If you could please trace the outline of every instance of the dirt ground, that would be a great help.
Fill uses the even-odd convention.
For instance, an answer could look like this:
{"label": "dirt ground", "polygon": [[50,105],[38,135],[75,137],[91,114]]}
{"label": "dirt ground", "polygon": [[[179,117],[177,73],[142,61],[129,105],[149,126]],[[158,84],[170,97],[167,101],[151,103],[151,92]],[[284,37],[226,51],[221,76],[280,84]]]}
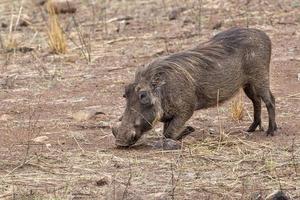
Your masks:
{"label": "dirt ground", "polygon": [[[106,1],[102,0],[76,1],[77,10],[74,14],[62,14],[58,15],[67,38],[67,53],[58,55],[52,53],[48,45],[47,26],[48,14],[43,8],[32,4],[29,0],[20,1],[0,0],[0,30],[1,38],[0,71],[0,199],[181,199],[263,199],[275,190],[282,190],[293,199],[300,199],[300,7],[300,0],[244,0],[240,1],[204,0],[200,1],[192,0],[158,0]],[[189,122],[197,130],[182,141],[180,150],[165,150],[151,147],[153,143],[161,138],[161,125],[149,133],[135,146],[128,149],[119,149],[115,147],[111,129],[112,124],[118,120],[125,106],[125,101],[122,96],[125,84],[131,81],[137,68],[157,57],[192,47],[220,32],[234,26],[248,26],[264,30],[271,38],[273,45],[271,68],[271,88],[276,99],[276,117],[279,128],[274,137],[267,137],[264,132],[257,131],[251,134],[245,132],[252,119],[252,106],[248,99],[244,96],[245,112],[243,120],[239,122],[232,120],[230,114],[231,100],[217,108],[197,111]],[[86,120],[78,120],[73,114],[89,109],[105,113]],[[91,47],[89,62],[82,52],[86,49],[78,38],[83,38],[87,45]],[[8,49],[7,44],[11,35],[16,42],[15,49]],[[20,14],[20,23],[24,18],[30,23],[25,26],[15,25]],[[263,125],[267,127],[267,112],[263,107]],[[11,20],[13,25],[10,33]],[[219,135],[220,129],[224,136]],[[34,141],[38,137],[41,141]]]}

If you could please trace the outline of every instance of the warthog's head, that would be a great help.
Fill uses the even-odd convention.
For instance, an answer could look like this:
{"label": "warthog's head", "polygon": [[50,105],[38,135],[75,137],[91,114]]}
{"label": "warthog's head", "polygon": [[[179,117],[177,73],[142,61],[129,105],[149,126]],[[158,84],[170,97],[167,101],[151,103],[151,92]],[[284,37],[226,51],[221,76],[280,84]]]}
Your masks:
{"label": "warthog's head", "polygon": [[161,118],[162,112],[160,101],[158,97],[151,88],[151,87],[146,84],[137,83],[133,83],[126,86],[124,96],[126,99],[126,108],[123,114],[121,122],[119,126],[115,126],[111,129],[116,140],[116,145],[126,147],[130,146],[136,143],[139,138],[146,132],[150,130],[157,121]]}

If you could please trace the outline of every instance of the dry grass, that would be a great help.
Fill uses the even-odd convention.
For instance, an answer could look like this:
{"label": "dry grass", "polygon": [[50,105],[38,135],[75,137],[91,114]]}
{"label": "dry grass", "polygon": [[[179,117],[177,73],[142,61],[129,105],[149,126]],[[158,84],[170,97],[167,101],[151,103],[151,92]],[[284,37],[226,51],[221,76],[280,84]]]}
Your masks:
{"label": "dry grass", "polygon": [[22,8],[21,6],[18,17],[16,21],[16,25],[14,27],[14,16],[12,13],[11,16],[9,28],[9,31],[7,35],[6,39],[4,39],[3,44],[4,49],[7,51],[11,51],[17,48],[18,46],[18,44],[16,38],[14,34],[14,32],[16,29],[20,16]]}
{"label": "dry grass", "polygon": [[[75,198],[104,198],[113,189],[113,195],[120,195],[120,200],[124,194],[133,195],[136,200],[141,193],[145,199],[153,199],[153,193],[164,193],[170,199],[193,199],[197,197],[204,199],[248,199],[259,191],[265,196],[274,190],[281,189],[288,193],[299,194],[299,188],[296,187],[299,182],[294,167],[299,168],[300,163],[299,150],[299,142],[294,148],[293,153],[289,147],[280,147],[267,141],[254,142],[240,136],[230,135],[220,143],[216,136],[210,136],[197,142],[190,143],[185,139],[181,150],[173,151],[152,150],[145,153],[134,149],[129,152],[112,150],[108,151],[86,151],[82,153],[80,149],[70,152],[51,151],[51,146],[49,153],[37,154],[30,157],[22,167],[8,173],[0,179],[0,190],[2,194],[9,196],[27,195],[31,197],[58,197],[64,199],[71,195]],[[19,166],[21,162],[6,160],[2,160],[0,164],[3,170],[14,166]],[[297,155],[292,158],[291,153]]]}
{"label": "dry grass", "polygon": [[49,40],[48,43],[53,52],[57,54],[62,54],[66,53],[67,49],[67,42],[63,31],[61,27],[59,19],[57,15],[53,6],[52,1],[50,1],[47,3],[47,7],[49,15],[49,21],[48,36]]}
{"label": "dry grass", "polygon": [[244,104],[243,93],[240,89],[240,91],[237,97],[235,97],[230,106],[230,115],[233,120],[238,121],[238,122],[243,120],[245,110],[244,108]]}
{"label": "dry grass", "polygon": [[12,33],[10,33],[7,38],[7,39],[4,43],[4,48],[8,51],[10,51],[17,48],[18,46],[18,45],[17,41]]}

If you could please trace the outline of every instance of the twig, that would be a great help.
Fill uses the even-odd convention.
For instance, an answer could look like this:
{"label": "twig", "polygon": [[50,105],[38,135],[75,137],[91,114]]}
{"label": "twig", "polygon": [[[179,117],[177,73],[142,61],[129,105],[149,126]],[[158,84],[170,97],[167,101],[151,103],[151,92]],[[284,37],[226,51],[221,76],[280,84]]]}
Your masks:
{"label": "twig", "polygon": [[15,24],[14,31],[16,31],[17,27],[18,26],[21,15],[23,8],[23,0],[21,2],[21,4],[18,15],[17,19]]}
{"label": "twig", "polygon": [[73,138],[80,149],[81,149],[82,153],[86,152],[84,150],[79,143],[75,136],[73,134]]}
{"label": "twig", "polygon": [[166,53],[169,54],[169,50],[168,45],[169,47],[169,42],[167,38],[167,36],[164,40],[165,48]]}
{"label": "twig", "polygon": [[[31,148],[30,142],[31,138],[30,137],[31,135],[35,135],[36,127],[37,124],[39,120],[40,115],[38,115],[38,116],[34,122],[32,122],[32,120],[35,115],[36,111],[34,108],[32,112],[31,113],[31,108],[29,104],[29,115],[28,126],[27,141],[27,145],[25,154],[24,158],[23,163],[25,163],[29,154],[30,146]],[[40,98],[39,96],[37,106],[39,106],[40,102]]]}
{"label": "twig", "polygon": [[11,192],[8,193],[0,196],[0,199],[4,199],[4,198],[13,196],[14,194]]}
{"label": "twig", "polygon": [[131,184],[132,174],[131,164],[129,162],[129,169],[130,171],[129,176],[127,181],[126,186],[123,193],[122,198],[122,200],[123,200],[127,197],[129,185]]}
{"label": "twig", "polygon": [[250,120],[250,121],[254,121],[253,120],[247,108],[245,109],[248,116]]}
{"label": "twig", "polygon": [[116,200],[116,174],[114,173],[116,173],[114,169],[113,176],[113,200]]}
{"label": "twig", "polygon": [[295,149],[295,136],[292,140],[292,150],[291,148],[292,160],[293,164],[296,175],[297,177],[298,175],[298,171],[296,161],[295,162],[296,158],[294,153]]}
{"label": "twig", "polygon": [[[81,45],[81,46],[80,50],[82,54],[88,63],[92,62],[91,61],[91,48],[90,41],[87,42],[84,37],[81,30],[80,29],[79,24],[78,24],[74,13],[72,13],[72,20],[74,24],[76,32],[77,32],[78,38]],[[70,9],[70,5],[68,0],[67,0],[67,4]]]}
{"label": "twig", "polygon": [[[54,78],[54,74],[52,77],[51,75],[48,71],[39,57],[37,56],[35,51],[31,52],[32,57],[38,61],[39,65],[39,66],[35,63],[34,65],[36,68],[40,76],[44,77],[46,79],[47,79],[46,77],[51,77],[52,81]],[[42,70],[42,71],[40,70],[41,68]]]}
{"label": "twig", "polygon": [[4,41],[0,33],[0,43],[1,49],[4,49],[5,48],[4,43]]}
{"label": "twig", "polygon": [[176,199],[175,198],[175,192],[176,184],[175,186],[174,174],[173,165],[171,162],[171,183],[172,187],[171,192],[171,196],[172,200]]}
{"label": "twig", "polygon": [[103,14],[104,12],[102,19],[102,24],[104,24],[105,37],[106,36],[108,35],[107,20],[107,8],[106,8],[108,3],[107,0],[104,0],[104,5]]}
{"label": "twig", "polygon": [[130,36],[128,37],[124,37],[112,40],[107,41],[106,44],[112,44],[116,42],[124,41],[129,40],[134,40],[138,38],[134,36]]}
{"label": "twig", "polygon": [[165,0],[162,0],[162,3],[164,11],[165,13],[167,11],[166,7],[166,3]]}
{"label": "twig", "polygon": [[282,191],[282,185],[280,179],[279,175],[278,177],[278,173],[275,165],[274,169],[275,173],[279,186],[280,191]]}
{"label": "twig", "polygon": [[197,14],[198,18],[197,20],[198,24],[198,28],[199,36],[201,34],[202,24],[202,0],[198,0],[198,16]]}
{"label": "twig", "polygon": [[223,134],[222,125],[222,121],[220,119],[219,105],[219,101],[220,91],[218,88],[217,95],[217,113],[219,125],[219,140],[218,151],[221,145],[221,143],[223,136],[222,138]]}
{"label": "twig", "polygon": [[292,94],[287,96],[288,98],[292,97],[296,97],[296,96],[300,95],[300,93],[295,93],[297,94]]}
{"label": "twig", "polygon": [[116,71],[129,68],[132,67],[136,67],[133,65],[129,65],[131,66],[118,67],[109,69],[106,71],[111,72]]}
{"label": "twig", "polygon": [[191,38],[196,36],[199,34],[195,34],[191,33],[193,34],[184,35],[180,35],[168,37],[164,36],[149,36],[149,35],[138,37],[134,36],[124,37],[119,38],[107,41],[106,44],[112,44],[118,42],[130,40],[147,40],[145,39],[154,40],[167,40],[176,39]]}
{"label": "twig", "polygon": [[21,164],[14,168],[8,173],[4,176],[3,175],[3,180],[6,176],[7,177],[15,171],[20,168],[21,168],[30,162],[34,157],[33,155],[32,157],[24,162],[21,163]]}
{"label": "twig", "polygon": [[107,19],[107,23],[110,23],[118,21],[126,21],[131,20],[134,18],[129,16],[128,16],[125,16],[121,17],[115,17],[108,20]]}
{"label": "twig", "polygon": [[246,5],[245,3],[246,7],[246,26],[248,29],[249,25],[249,5],[251,1],[252,0],[247,0]]}
{"label": "twig", "polygon": [[[171,167],[172,175],[170,180],[169,180],[167,185],[165,189],[164,190],[165,193],[168,188],[168,186],[170,183],[172,187],[170,192],[172,193],[169,195],[173,196],[171,195],[175,196],[175,190],[177,186],[177,184],[182,173],[182,165],[179,172],[177,178],[175,178],[174,172],[174,168],[172,163],[171,162]],[[182,139],[181,149],[179,150],[180,152],[177,159],[176,160],[177,165],[181,165],[182,164],[184,149],[183,145],[183,141]],[[169,152],[173,152],[174,154],[174,150],[170,151],[164,151],[166,150],[163,151],[164,153]]]}

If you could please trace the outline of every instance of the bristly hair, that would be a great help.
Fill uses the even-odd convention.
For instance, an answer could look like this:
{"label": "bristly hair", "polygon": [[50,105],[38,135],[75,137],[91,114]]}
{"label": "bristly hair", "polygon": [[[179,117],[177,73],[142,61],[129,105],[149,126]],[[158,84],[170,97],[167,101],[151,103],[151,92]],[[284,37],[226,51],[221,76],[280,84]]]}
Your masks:
{"label": "bristly hair", "polygon": [[211,40],[212,41],[215,43],[220,43],[223,45],[229,46],[233,48],[237,48],[244,44],[243,40],[244,41],[248,41],[244,39],[246,39],[248,34],[249,34],[250,29],[233,28],[228,31],[222,32],[214,36]]}
{"label": "bristly hair", "polygon": [[148,77],[157,80],[160,75],[164,74],[168,74],[168,77],[177,76],[183,77],[193,85],[195,81],[193,75],[198,72],[202,69],[208,70],[215,70],[219,66],[218,61],[227,57],[234,53],[241,45],[247,45],[247,33],[246,29],[232,28],[232,29],[218,34],[211,39],[207,42],[201,44],[194,48],[184,51],[167,56],[159,58],[150,63],[140,70],[136,76],[136,79],[140,79],[142,77]]}

